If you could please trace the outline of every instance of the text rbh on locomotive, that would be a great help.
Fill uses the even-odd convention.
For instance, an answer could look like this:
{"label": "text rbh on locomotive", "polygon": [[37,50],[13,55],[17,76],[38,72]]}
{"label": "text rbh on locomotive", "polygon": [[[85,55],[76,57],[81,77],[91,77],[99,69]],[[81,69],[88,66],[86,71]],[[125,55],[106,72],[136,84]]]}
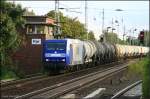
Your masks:
{"label": "text rbh on locomotive", "polygon": [[75,67],[77,68],[81,68],[86,66],[88,65],[95,66],[93,65],[98,65],[103,63],[107,63],[121,59],[130,58],[132,58],[144,56],[149,52],[149,48],[148,47],[136,46],[126,45],[114,44],[103,42],[94,41],[86,40],[82,41],[78,39],[55,39],[53,40],[46,40],[43,45],[43,61],[44,65],[47,70],[53,70],[51,71],[58,70],[71,69]]}

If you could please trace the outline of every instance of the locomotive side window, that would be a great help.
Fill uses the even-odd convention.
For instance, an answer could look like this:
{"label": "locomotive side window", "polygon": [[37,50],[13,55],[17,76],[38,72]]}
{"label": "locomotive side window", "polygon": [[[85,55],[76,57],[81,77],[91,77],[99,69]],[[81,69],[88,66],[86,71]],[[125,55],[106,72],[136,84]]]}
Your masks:
{"label": "locomotive side window", "polygon": [[47,44],[47,49],[50,50],[65,50],[66,48],[66,44],[64,42],[58,43],[54,42],[53,44],[52,42]]}

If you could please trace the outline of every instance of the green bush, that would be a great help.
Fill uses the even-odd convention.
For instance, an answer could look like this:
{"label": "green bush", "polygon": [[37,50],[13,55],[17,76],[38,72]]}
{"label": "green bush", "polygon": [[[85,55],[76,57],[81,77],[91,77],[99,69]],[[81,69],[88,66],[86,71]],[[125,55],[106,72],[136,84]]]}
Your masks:
{"label": "green bush", "polygon": [[1,78],[1,80],[10,79],[18,79],[19,78],[11,69],[6,66],[0,66],[1,72],[0,80]]}
{"label": "green bush", "polygon": [[140,74],[138,75],[142,76],[144,64],[146,63],[146,59],[145,61],[146,58],[142,59],[142,60],[137,62],[133,64],[130,64],[128,68],[128,74],[129,76],[133,74]]}
{"label": "green bush", "polygon": [[150,59],[148,58],[144,61],[146,61],[143,68],[144,68],[143,71],[143,85],[142,83],[143,97],[145,99],[150,99]]}
{"label": "green bush", "polygon": [[145,57],[147,58],[144,58],[141,60],[133,64],[129,65],[128,70],[128,75],[126,76],[131,76],[133,74],[137,74],[142,77],[143,82],[142,85],[143,99],[150,99],[150,61],[149,57]]}

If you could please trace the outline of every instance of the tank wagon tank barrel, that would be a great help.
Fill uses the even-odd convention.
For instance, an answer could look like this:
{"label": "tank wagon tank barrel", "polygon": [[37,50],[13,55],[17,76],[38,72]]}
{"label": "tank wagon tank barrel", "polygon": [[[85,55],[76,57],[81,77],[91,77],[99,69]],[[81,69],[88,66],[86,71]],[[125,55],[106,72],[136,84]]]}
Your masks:
{"label": "tank wagon tank barrel", "polygon": [[83,41],[85,51],[85,55],[84,53],[85,57],[84,55],[85,60],[89,60],[90,59],[96,54],[97,50],[96,46],[95,45],[92,41],[90,41],[86,40],[88,41]]}

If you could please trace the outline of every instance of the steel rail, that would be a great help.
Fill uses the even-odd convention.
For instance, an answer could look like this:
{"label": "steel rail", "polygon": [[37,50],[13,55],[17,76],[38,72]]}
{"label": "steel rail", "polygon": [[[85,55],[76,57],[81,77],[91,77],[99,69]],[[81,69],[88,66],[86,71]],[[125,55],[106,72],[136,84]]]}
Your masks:
{"label": "steel rail", "polygon": [[42,97],[46,96],[47,92],[48,94],[48,98],[53,98],[65,93],[72,90],[78,88],[76,87],[80,87],[84,85],[92,82],[98,79],[103,78],[106,76],[116,72],[117,71],[118,71],[127,67],[127,63],[126,65],[124,64],[126,66],[121,66],[121,67],[117,65],[117,67],[115,66],[116,67],[111,67],[107,69],[100,71],[96,72],[83,76],[67,81],[61,83],[48,87],[44,88],[40,90],[34,91],[30,93],[16,97],[15,99],[29,98],[32,97],[39,97],[44,96]]}
{"label": "steel rail", "polygon": [[[123,71],[127,69],[125,68],[119,71],[116,71],[116,72],[106,76],[103,78],[101,78],[95,81],[91,82],[91,83],[79,88],[68,93],[66,94],[70,94],[79,92],[83,89],[85,88],[89,88],[89,87],[102,81],[108,78],[110,78],[115,75],[118,74]],[[63,94],[63,96],[64,96],[64,95]]]}
{"label": "steel rail", "polygon": [[122,95],[126,92],[133,88],[134,87],[142,83],[142,80],[138,81],[134,83],[129,86],[128,86],[115,94],[112,98],[111,96],[111,99],[116,99]]}

